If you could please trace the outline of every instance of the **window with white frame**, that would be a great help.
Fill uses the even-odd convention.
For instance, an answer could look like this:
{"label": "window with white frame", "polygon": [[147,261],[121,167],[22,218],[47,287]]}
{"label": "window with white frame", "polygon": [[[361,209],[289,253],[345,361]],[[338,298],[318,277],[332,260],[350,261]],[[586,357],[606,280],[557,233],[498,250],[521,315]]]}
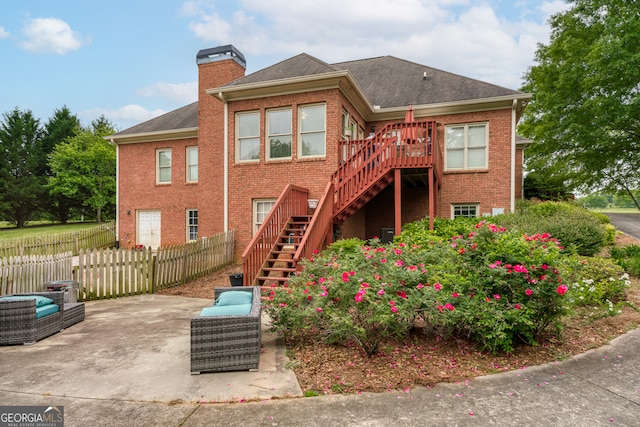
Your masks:
{"label": "window with white frame", "polygon": [[171,177],[172,157],[172,153],[171,149],[157,149],[156,152],[156,182],[164,184],[171,183],[172,175]]}
{"label": "window with white frame", "polygon": [[299,155],[301,158],[308,157],[324,157],[326,152],[326,108],[324,104],[318,105],[303,106],[299,108],[299,123],[300,134]]}
{"label": "window with white frame", "polygon": [[267,130],[266,159],[290,159],[292,156],[292,111],[290,107],[285,109],[267,110]]}
{"label": "window with white frame", "polygon": [[260,113],[257,111],[238,113],[236,116],[236,158],[238,162],[251,161],[257,161],[260,157]]}
{"label": "window with white frame", "polygon": [[453,204],[452,207],[452,218],[454,219],[460,217],[478,217],[478,204]]}
{"label": "window with white frame", "polygon": [[253,199],[253,230],[255,234],[263,223],[276,201],[276,199]]}
{"label": "window with white frame", "polygon": [[488,125],[484,123],[472,124],[446,126],[445,157],[445,169],[450,170],[486,169],[488,162]]}
{"label": "window with white frame", "polygon": [[198,182],[198,146],[186,147],[186,182]]}
{"label": "window with white frame", "polygon": [[198,236],[198,209],[188,209],[186,217],[187,225],[187,241],[192,241],[197,240]]}

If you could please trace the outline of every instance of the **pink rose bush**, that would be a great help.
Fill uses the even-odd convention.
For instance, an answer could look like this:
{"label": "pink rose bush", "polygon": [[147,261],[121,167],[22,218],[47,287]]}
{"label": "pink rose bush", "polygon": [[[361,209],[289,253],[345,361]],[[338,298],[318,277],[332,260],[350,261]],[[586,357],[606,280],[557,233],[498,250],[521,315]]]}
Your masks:
{"label": "pink rose bush", "polygon": [[437,241],[423,246],[400,243],[382,245],[376,242],[369,244],[337,244],[305,262],[303,271],[290,279],[286,285],[271,292],[264,308],[272,318],[273,328],[291,335],[319,337],[330,343],[356,343],[370,356],[376,354],[381,343],[390,338],[403,338],[417,325],[428,331],[465,335],[475,340],[485,349],[492,352],[510,352],[519,341],[533,346],[537,336],[563,314],[565,294],[570,294],[570,290],[563,282],[557,267],[561,249],[557,241],[550,235],[525,236],[482,221],[469,231],[455,236],[449,241]]}

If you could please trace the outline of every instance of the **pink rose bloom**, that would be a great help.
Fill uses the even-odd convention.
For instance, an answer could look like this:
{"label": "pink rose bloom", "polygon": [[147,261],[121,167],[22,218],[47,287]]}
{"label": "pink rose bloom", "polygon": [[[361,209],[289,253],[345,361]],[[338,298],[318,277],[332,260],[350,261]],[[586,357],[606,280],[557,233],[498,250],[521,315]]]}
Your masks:
{"label": "pink rose bloom", "polygon": [[320,313],[324,310],[320,307],[317,307],[316,310],[319,314]]}
{"label": "pink rose bloom", "polygon": [[560,295],[564,295],[568,290],[568,287],[565,285],[559,285],[557,289],[557,293]]}
{"label": "pink rose bloom", "polygon": [[437,283],[434,284],[434,289],[437,289],[435,290],[440,291],[442,287],[441,284]]}
{"label": "pink rose bloom", "polygon": [[527,296],[531,296],[533,293],[534,292],[530,289],[526,289],[525,292],[525,293]]}

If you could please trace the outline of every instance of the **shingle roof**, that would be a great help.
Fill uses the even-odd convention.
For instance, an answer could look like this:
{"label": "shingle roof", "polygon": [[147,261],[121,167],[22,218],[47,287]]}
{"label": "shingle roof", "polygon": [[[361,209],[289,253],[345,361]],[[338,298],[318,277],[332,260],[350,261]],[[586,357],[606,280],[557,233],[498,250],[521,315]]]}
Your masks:
{"label": "shingle roof", "polygon": [[195,102],[152,119],[139,124],[115,134],[114,136],[120,136],[153,132],[157,132],[181,129],[194,128],[198,126],[198,101]]}
{"label": "shingle roof", "polygon": [[[349,71],[364,93],[371,105],[378,105],[382,108],[405,107],[409,104],[418,105],[426,105],[478,99],[482,99],[522,94],[521,92],[426,66],[391,56],[387,56],[329,64],[305,53],[293,57],[253,73],[227,84],[221,87],[230,87],[255,83],[267,82],[339,71]],[[198,113],[196,102],[158,117],[125,130],[114,136],[118,136],[193,127],[197,127]]]}
{"label": "shingle roof", "polygon": [[383,107],[405,107],[409,104],[418,105],[424,105],[444,103],[476,99],[490,98],[521,93],[517,91],[433,68],[391,56],[373,58],[332,64],[336,68],[349,71],[353,76],[371,103]]}
{"label": "shingle roof", "polygon": [[306,53],[302,53],[293,57],[253,73],[227,84],[221,87],[235,86],[239,85],[285,79],[289,78],[306,76],[336,71],[336,68]]}

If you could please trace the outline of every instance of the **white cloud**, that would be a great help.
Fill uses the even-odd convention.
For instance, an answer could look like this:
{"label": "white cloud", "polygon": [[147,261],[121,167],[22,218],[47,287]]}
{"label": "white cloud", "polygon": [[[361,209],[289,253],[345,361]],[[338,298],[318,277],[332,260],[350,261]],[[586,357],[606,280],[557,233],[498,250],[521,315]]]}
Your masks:
{"label": "white cloud", "polygon": [[166,113],[167,111],[161,109],[149,110],[139,105],[131,104],[115,109],[93,109],[83,111],[77,114],[81,119],[89,122],[103,115],[112,122],[125,126],[123,129],[127,128],[135,124],[141,123]]}
{"label": "white cloud", "polygon": [[9,32],[6,30],[1,26],[0,27],[0,39],[6,38],[9,37]]}
{"label": "white cloud", "polygon": [[193,102],[197,100],[198,82],[180,83],[164,83],[160,82],[147,86],[136,91],[137,95],[145,97],[159,97],[185,104]]}
{"label": "white cloud", "polygon": [[508,17],[502,16],[501,0],[477,2],[466,0],[438,0],[426,2],[419,0],[323,0],[299,0],[295,2],[288,0],[244,0],[236,2],[218,2],[202,0],[194,0],[183,3],[183,13],[192,19],[189,27],[195,35],[213,46],[232,43],[246,54],[250,70],[252,59],[269,58],[268,66],[274,63],[274,58],[284,58],[305,52],[329,63],[385,55],[391,55],[463,75],[517,89],[521,84],[521,77],[532,62],[538,42],[547,42],[549,31],[546,22],[550,14],[563,10],[568,5],[562,0],[544,0],[532,14],[531,2],[514,3]]}
{"label": "white cloud", "polygon": [[56,18],[34,18],[28,20],[22,30],[25,37],[21,44],[23,48],[29,51],[39,53],[53,53],[61,55],[71,51],[79,49],[82,45],[90,43],[90,39],[83,37],[80,33],[73,31],[69,25],[64,21]]}

